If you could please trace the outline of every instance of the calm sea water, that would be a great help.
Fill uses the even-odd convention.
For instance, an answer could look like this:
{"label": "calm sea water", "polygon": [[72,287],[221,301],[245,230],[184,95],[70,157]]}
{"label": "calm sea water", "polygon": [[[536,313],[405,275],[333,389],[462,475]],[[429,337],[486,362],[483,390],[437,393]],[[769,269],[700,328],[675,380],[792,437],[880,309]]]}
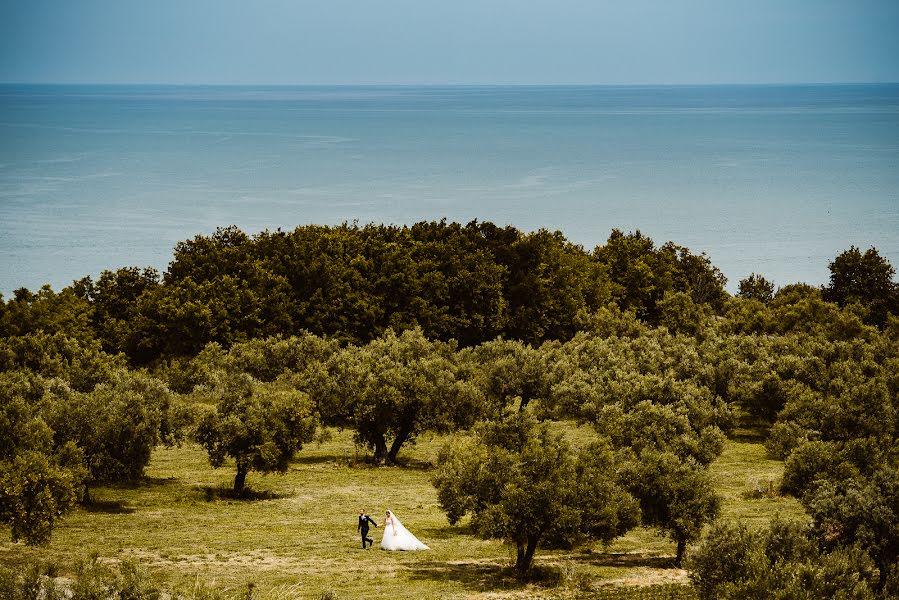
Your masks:
{"label": "calm sea water", "polygon": [[354,221],[405,224],[444,217],[451,221],[487,220],[528,230],[554,228],[588,248],[604,242],[612,228],[643,231],[659,243],[670,240],[709,255],[729,278],[729,289],[754,270],[780,285],[794,282],[827,283],[829,261],[848,246],[875,247],[899,268],[899,85],[844,86],[572,87],[195,87],[0,86],[0,292],[50,283],[57,289],[82,276],[133,264],[166,269],[175,242],[234,223],[246,231]]}

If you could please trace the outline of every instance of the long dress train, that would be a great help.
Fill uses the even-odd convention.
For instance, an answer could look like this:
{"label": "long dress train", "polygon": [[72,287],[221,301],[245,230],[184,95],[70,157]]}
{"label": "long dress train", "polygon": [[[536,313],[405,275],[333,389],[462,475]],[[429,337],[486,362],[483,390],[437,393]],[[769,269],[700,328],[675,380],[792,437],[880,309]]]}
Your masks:
{"label": "long dress train", "polygon": [[389,512],[388,517],[385,521],[383,536],[380,545],[381,550],[400,550],[404,551],[415,550],[429,550],[429,547],[420,541],[407,529],[402,524],[391,511]]}

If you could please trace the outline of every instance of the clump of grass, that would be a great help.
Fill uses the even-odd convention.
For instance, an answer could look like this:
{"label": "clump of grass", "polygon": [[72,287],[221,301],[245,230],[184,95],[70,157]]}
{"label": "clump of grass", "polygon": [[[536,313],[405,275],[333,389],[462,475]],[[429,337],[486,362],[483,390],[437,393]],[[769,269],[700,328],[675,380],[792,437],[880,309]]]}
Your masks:
{"label": "clump of grass", "polygon": [[593,587],[590,575],[578,566],[570,563],[564,563],[559,568],[561,579],[560,583],[564,587],[577,592],[584,592],[591,591]]}
{"label": "clump of grass", "polygon": [[37,561],[29,561],[23,568],[16,570],[0,567],[0,597],[4,600],[66,600],[67,597],[64,590],[57,584],[56,579],[57,565],[52,561],[45,562]]}
{"label": "clump of grass", "polygon": [[743,498],[751,500],[764,499],[773,499],[781,497],[781,495],[776,480],[772,478],[761,480],[757,480],[751,483],[750,489],[743,493]]}
{"label": "clump of grass", "polygon": [[197,574],[193,585],[187,593],[176,596],[188,600],[225,600],[224,596],[220,590],[214,586],[212,586],[199,578]]}
{"label": "clump of grass", "polygon": [[698,596],[692,586],[679,584],[658,584],[660,585],[622,587],[602,586],[596,590],[595,595],[591,596],[597,600],[697,600]]}
{"label": "clump of grass", "polygon": [[114,583],[118,600],[158,600],[162,594],[162,590],[155,585],[146,567],[135,560],[126,560],[119,565],[119,572]]}

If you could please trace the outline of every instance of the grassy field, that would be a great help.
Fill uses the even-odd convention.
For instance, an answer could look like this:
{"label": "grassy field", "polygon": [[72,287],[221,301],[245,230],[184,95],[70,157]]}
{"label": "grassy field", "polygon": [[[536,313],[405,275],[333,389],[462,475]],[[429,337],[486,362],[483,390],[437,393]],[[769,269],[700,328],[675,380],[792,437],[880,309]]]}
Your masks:
{"label": "grassy field", "polygon": [[[58,523],[49,546],[37,549],[10,543],[8,530],[0,529],[0,564],[16,565],[33,558],[50,561],[65,575],[78,561],[93,553],[108,561],[137,557],[165,586],[190,596],[198,582],[238,595],[251,583],[258,598],[320,598],[329,591],[336,598],[475,598],[672,597],[688,597],[685,587],[646,587],[687,582],[686,572],[672,566],[674,544],[649,530],[639,529],[605,547],[599,544],[572,551],[539,551],[534,562],[547,574],[541,583],[523,583],[510,576],[511,552],[502,542],[476,539],[464,526],[450,527],[436,503],[436,493],[430,483],[430,469],[443,438],[429,435],[402,452],[403,467],[371,467],[356,453],[350,432],[334,432],[330,440],[306,445],[286,475],[249,474],[247,485],[257,492],[252,500],[231,500],[223,492],[233,483],[233,468],[212,469],[199,447],[158,448],[140,485],[93,488],[94,506],[71,513]],[[710,468],[723,501],[723,518],[762,525],[777,513],[801,519],[802,511],[797,502],[768,494],[769,485],[781,475],[782,463],[766,459],[761,440],[744,430],[729,441],[722,456]],[[361,549],[355,519],[362,507],[380,523],[389,507],[415,535],[431,547],[431,551],[408,553]],[[561,424],[572,439],[590,437],[590,429]],[[381,530],[371,531],[377,543]]]}

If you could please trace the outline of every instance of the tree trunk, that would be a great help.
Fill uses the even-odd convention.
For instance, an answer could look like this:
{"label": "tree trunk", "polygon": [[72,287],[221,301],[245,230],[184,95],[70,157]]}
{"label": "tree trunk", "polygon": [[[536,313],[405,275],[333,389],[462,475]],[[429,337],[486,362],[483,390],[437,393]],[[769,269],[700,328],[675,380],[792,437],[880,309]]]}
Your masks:
{"label": "tree trunk", "polygon": [[681,566],[684,556],[686,548],[686,539],[680,538],[676,540],[677,544],[676,555],[676,564],[679,568]]}
{"label": "tree trunk", "polygon": [[238,466],[236,475],[234,483],[234,494],[239,495],[244,491],[245,482],[248,471],[248,469],[244,467]]}
{"label": "tree trunk", "polygon": [[528,537],[526,545],[521,543],[517,543],[517,551],[516,570],[521,574],[523,574],[529,570],[537,545],[539,540],[539,536]]}
{"label": "tree trunk", "polygon": [[375,453],[374,457],[377,464],[382,465],[386,464],[388,457],[388,450],[383,435],[377,435],[375,441]]}
{"label": "tree trunk", "polygon": [[401,447],[409,438],[411,434],[411,431],[405,429],[401,429],[393,441],[388,454],[388,459],[391,463],[395,463],[397,455]]}

